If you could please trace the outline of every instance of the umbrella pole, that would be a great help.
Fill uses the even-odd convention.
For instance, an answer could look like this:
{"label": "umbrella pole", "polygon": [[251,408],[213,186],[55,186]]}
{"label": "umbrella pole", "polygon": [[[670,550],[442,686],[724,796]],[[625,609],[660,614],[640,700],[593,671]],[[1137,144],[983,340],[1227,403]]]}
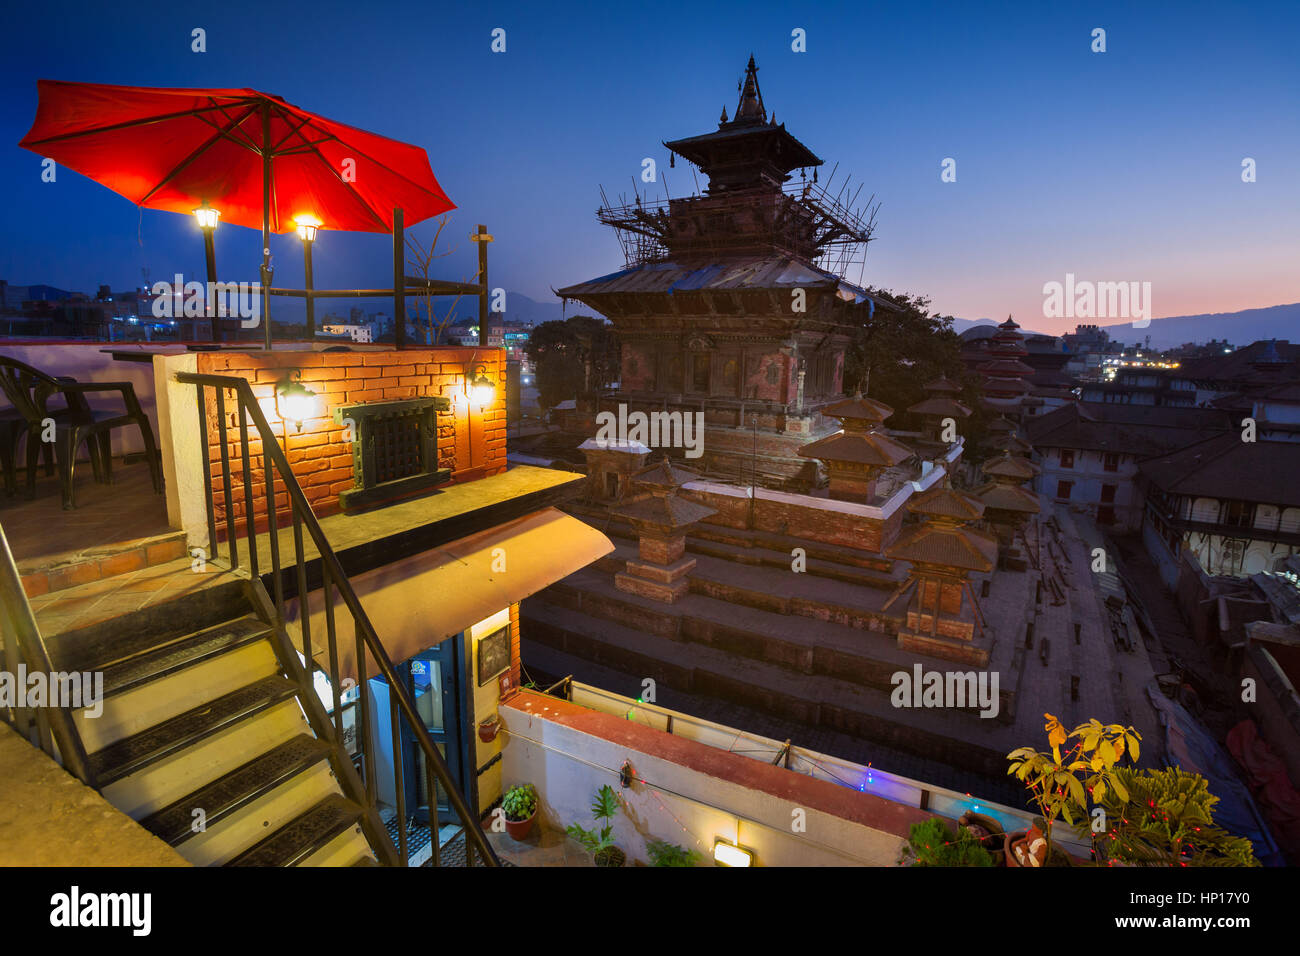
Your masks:
{"label": "umbrella pole", "polygon": [[271,320],[269,312],[271,276],[269,239],[270,231],[269,212],[271,185],[270,104],[264,103],[262,109],[262,126],[263,144],[262,148],[263,168],[263,261],[261,272],[263,301],[262,318],[264,326],[264,345],[266,350],[272,350]]}

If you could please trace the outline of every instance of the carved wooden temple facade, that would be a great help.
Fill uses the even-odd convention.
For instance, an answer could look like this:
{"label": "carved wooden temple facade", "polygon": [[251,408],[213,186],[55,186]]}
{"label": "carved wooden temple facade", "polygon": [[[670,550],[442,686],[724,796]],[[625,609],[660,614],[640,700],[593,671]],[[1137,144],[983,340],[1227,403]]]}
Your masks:
{"label": "carved wooden temple facade", "polygon": [[705,424],[704,459],[690,464],[710,475],[791,490],[806,491],[818,482],[816,463],[798,454],[798,448],[836,431],[838,424],[820,414],[827,405],[841,400],[845,351],[851,330],[879,310],[898,306],[847,281],[842,272],[862,257],[872,229],[870,218],[852,212],[815,183],[821,160],[766,112],[751,56],[733,118],[724,113],[716,131],[664,143],[674,157],[693,163],[709,180],[702,195],[601,207],[598,216],[617,231],[628,263],[626,269],[557,290],[561,298],[578,300],[611,320],[622,344],[621,384],[616,394],[595,398],[592,413],[626,404],[631,411],[701,413]]}

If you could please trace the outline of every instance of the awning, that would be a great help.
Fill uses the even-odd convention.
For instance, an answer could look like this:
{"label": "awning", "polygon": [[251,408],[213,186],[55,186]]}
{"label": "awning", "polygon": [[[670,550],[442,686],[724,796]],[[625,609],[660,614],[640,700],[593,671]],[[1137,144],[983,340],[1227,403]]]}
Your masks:
{"label": "awning", "polygon": [[[555,508],[550,508],[350,578],[352,585],[393,663],[401,662],[542,589],[614,551],[614,546],[604,534]],[[336,595],[335,610],[340,678],[358,677],[351,615]],[[312,656],[328,673],[329,661],[325,611],[320,590],[309,595]],[[298,600],[286,601],[285,614],[291,636],[302,650]],[[368,655],[366,670],[368,678],[378,673],[374,660]]]}

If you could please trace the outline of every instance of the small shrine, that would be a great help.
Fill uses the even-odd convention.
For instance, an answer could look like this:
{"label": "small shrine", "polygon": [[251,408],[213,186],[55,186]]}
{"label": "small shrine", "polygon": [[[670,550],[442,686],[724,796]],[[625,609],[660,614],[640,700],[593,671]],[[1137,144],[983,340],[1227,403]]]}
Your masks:
{"label": "small shrine", "polygon": [[686,556],[685,538],[688,531],[699,521],[717,513],[714,509],[678,496],[680,486],[699,477],[695,473],[671,464],[666,458],[630,476],[630,492],[637,497],[612,511],[613,515],[627,520],[638,534],[638,559],[628,559],[625,571],[615,573],[615,586],[620,590],[665,603],[674,603],[690,591],[687,577],[696,565],[696,559]]}
{"label": "small shrine", "polygon": [[977,666],[988,664],[989,648],[974,643],[977,629],[983,634],[983,622],[968,576],[992,572],[997,563],[998,545],[994,536],[967,526],[983,517],[986,508],[979,499],[947,487],[937,487],[911,500],[907,510],[922,521],[906,529],[886,552],[887,557],[912,564],[908,578],[885,606],[886,608],[913,590],[904,625],[898,632],[898,647]]}
{"label": "small shrine", "polygon": [[905,461],[914,455],[913,450],[889,437],[880,426],[894,413],[891,407],[863,396],[860,392],[852,398],[835,403],[823,409],[823,415],[840,420],[841,431],[799,448],[797,453],[804,458],[818,459],[823,463],[829,478],[828,496],[836,500],[860,503],[872,503],[876,496],[877,481],[883,470]]}

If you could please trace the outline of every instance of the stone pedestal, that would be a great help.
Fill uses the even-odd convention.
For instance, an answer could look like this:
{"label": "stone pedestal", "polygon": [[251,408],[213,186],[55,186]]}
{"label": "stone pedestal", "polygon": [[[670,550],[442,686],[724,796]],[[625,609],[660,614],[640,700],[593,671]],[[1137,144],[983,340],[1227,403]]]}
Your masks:
{"label": "stone pedestal", "polygon": [[644,561],[628,560],[625,572],[615,573],[615,585],[619,590],[636,594],[665,603],[673,603],[690,592],[687,576],[696,566],[696,558],[682,557],[669,564],[661,564]]}

